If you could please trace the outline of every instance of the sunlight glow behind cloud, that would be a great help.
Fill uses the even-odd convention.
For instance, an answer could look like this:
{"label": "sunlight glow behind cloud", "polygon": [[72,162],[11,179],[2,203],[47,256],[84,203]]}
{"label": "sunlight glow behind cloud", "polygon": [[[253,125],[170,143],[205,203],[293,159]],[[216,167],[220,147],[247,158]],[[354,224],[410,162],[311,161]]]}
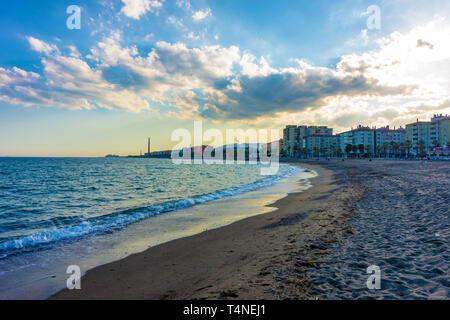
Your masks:
{"label": "sunlight glow behind cloud", "polygon": [[[156,41],[151,49],[138,49],[139,43],[124,43],[121,30],[114,30],[91,46],[88,54],[82,54],[76,46],[46,42],[32,35],[26,37],[30,48],[40,57],[42,74],[16,67],[0,69],[0,100],[15,105],[58,107],[72,109],[86,109],[101,108],[134,112],[151,110],[159,116],[174,119],[193,119],[200,118],[218,121],[242,121],[260,123],[275,117],[280,126],[289,121],[307,119],[344,128],[352,123],[364,120],[375,123],[408,121],[418,113],[446,112],[450,95],[450,80],[447,73],[450,68],[450,23],[445,17],[435,16],[426,23],[418,25],[403,33],[396,32],[376,40],[376,47],[371,50],[341,56],[334,67],[316,66],[299,57],[292,57],[291,64],[285,67],[273,67],[270,57],[263,56],[257,57],[248,50],[237,46],[205,45],[191,47],[182,42]],[[145,13],[162,6],[162,2],[143,0],[137,1],[123,0],[122,13],[136,20]],[[189,1],[178,0],[175,5],[191,14],[196,21],[211,16],[211,9],[194,11]],[[185,39],[199,41],[201,36],[191,31],[184,34]],[[182,18],[173,16],[174,24]]]}

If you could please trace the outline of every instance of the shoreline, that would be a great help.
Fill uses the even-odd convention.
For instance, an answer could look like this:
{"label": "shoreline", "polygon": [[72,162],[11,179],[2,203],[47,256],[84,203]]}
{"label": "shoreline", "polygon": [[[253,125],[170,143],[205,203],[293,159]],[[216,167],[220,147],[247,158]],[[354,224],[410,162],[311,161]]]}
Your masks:
{"label": "shoreline", "polygon": [[[266,213],[276,209],[269,206],[277,200],[285,197],[288,193],[309,188],[311,183],[307,180],[315,174],[296,169],[295,166],[284,165],[286,174],[272,182],[266,183],[267,179],[258,180],[256,184],[244,184],[243,191],[217,199],[196,205],[178,209],[144,219],[113,232],[84,237],[74,241],[58,242],[49,250],[38,250],[6,258],[0,261],[0,299],[46,299],[66,287],[66,281],[69,276],[66,272],[67,267],[71,265],[80,266],[81,276],[93,268],[123,259],[135,253],[139,253],[157,245],[197,234],[205,231],[222,227],[245,218]],[[301,182],[299,187],[299,178]]]}
{"label": "shoreline", "polygon": [[[81,278],[82,289],[72,291],[65,289],[51,296],[50,299],[148,299],[152,300],[167,299],[241,299],[245,300],[260,299],[277,299],[287,297],[294,297],[304,299],[314,299],[309,290],[310,286],[304,273],[319,257],[326,253],[330,244],[338,241],[350,231],[348,223],[355,204],[359,201],[366,191],[364,187],[350,182],[344,175],[317,164],[299,163],[291,163],[317,172],[319,176],[311,179],[313,187],[300,193],[292,193],[269,206],[278,208],[271,212],[237,221],[230,225],[159,245],[137,254],[90,270]],[[279,275],[285,268],[296,269],[297,279],[279,279]],[[303,261],[297,260],[300,255]]]}

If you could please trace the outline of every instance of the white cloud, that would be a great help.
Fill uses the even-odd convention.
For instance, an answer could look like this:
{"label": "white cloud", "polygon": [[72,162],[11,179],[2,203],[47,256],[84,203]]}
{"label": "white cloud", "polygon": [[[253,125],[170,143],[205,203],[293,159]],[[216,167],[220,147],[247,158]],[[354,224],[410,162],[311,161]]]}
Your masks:
{"label": "white cloud", "polygon": [[[123,46],[120,34],[115,31],[92,47],[87,62],[82,59],[74,46],[68,56],[63,56],[56,46],[35,38],[29,37],[30,46],[42,55],[43,75],[38,74],[17,68],[0,69],[0,100],[15,104],[57,106],[68,108],[86,108],[99,107],[137,111],[148,109],[152,103],[168,108],[167,115],[181,117],[201,117],[213,119],[238,119],[256,121],[270,117],[281,123],[295,119],[306,119],[305,111],[309,120],[344,128],[349,122],[344,119],[356,121],[370,121],[374,124],[383,125],[387,121],[402,123],[421,112],[428,113],[435,112],[444,113],[449,111],[450,81],[448,74],[450,67],[450,24],[445,20],[440,18],[402,34],[397,32],[379,41],[377,49],[360,54],[343,55],[335,68],[317,67],[298,59],[293,59],[297,64],[283,68],[274,68],[266,57],[257,57],[246,51],[242,52],[238,47],[205,46],[190,48],[184,43],[157,42],[151,52],[139,52],[134,45]],[[189,33],[189,37],[196,38],[195,33]]]}
{"label": "white cloud", "polygon": [[40,77],[39,74],[32,72],[28,72],[16,67],[14,67],[9,70],[0,67],[0,79],[1,83],[5,84],[20,83],[32,81]]}
{"label": "white cloud", "polygon": [[36,38],[29,36],[31,37],[27,37],[27,39],[32,49],[40,53],[49,54],[58,52],[58,50],[56,46],[54,45],[50,45]]}
{"label": "white cloud", "polygon": [[[15,68],[8,70],[0,68],[0,100],[15,104],[20,104],[28,106],[36,105],[45,106],[54,106],[75,109],[99,107],[113,109],[121,109],[136,112],[149,108],[149,104],[137,93],[108,82],[104,80],[101,68],[93,69],[84,61],[77,57],[61,55],[56,46],[48,44],[40,40],[31,40],[30,45],[39,52],[43,53],[42,61],[44,77],[34,73]],[[77,49],[73,47],[72,52]]]}
{"label": "white cloud", "polygon": [[78,50],[75,46],[72,45],[68,46],[68,47],[70,51],[70,56],[77,58],[80,58],[81,56],[80,52]]}
{"label": "white cloud", "polygon": [[181,19],[174,16],[170,16],[167,18],[167,22],[174,25],[179,28],[182,28],[183,27],[183,23]]}
{"label": "white cloud", "polygon": [[188,10],[192,9],[191,8],[191,4],[189,0],[177,0],[176,3],[178,7],[187,9]]}
{"label": "white cloud", "polygon": [[162,7],[162,1],[154,0],[122,0],[124,5],[121,10],[122,13],[131,18],[138,20],[140,19],[140,17],[148,12],[153,12],[154,9]]}
{"label": "white cloud", "polygon": [[[393,32],[389,37],[378,40],[379,48],[368,52],[343,56],[337,66],[337,72],[350,74],[355,77],[363,76],[375,80],[384,87],[391,88],[402,85],[413,89],[399,95],[385,92],[381,95],[367,95],[361,94],[352,97],[343,95],[332,97],[319,109],[308,111],[308,117],[317,121],[334,126],[338,129],[348,129],[347,121],[352,120],[354,126],[358,120],[363,124],[368,124],[381,126],[386,124],[399,125],[412,122],[417,118],[426,119],[435,113],[450,113],[450,79],[447,74],[450,69],[450,44],[447,39],[450,39],[450,22],[442,17],[436,17],[427,23],[415,27],[406,33]],[[306,116],[301,112],[296,114],[297,120]],[[284,114],[285,119],[296,116]]]}
{"label": "white cloud", "polygon": [[195,32],[191,32],[186,36],[190,39],[194,40],[198,40],[201,38],[197,35],[193,33]]}
{"label": "white cloud", "polygon": [[196,21],[201,21],[205,19],[210,16],[212,16],[212,13],[210,8],[208,8],[206,9],[197,11],[193,13],[192,18]]}
{"label": "white cloud", "polygon": [[269,64],[265,58],[261,57],[259,61],[259,64],[255,63],[256,57],[249,53],[245,53],[241,59],[240,63],[242,70],[241,74],[251,77],[262,76],[266,76],[271,73],[275,73],[276,71],[275,69],[271,68]]}
{"label": "white cloud", "polygon": [[154,34],[152,33],[148,34],[144,37],[145,42],[146,41],[150,41],[153,37],[154,39]]}

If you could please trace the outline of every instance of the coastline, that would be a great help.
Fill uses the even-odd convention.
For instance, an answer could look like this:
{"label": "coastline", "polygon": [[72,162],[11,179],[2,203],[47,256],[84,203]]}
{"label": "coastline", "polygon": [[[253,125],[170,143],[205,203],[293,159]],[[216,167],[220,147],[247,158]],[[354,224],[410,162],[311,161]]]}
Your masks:
{"label": "coastline", "polygon": [[[50,297],[50,299],[148,299],[152,300],[165,299],[277,299],[287,297],[293,297],[303,299],[314,299],[305,271],[313,265],[318,258],[327,253],[330,244],[337,242],[350,232],[349,222],[354,206],[367,191],[362,185],[350,182],[343,172],[337,172],[320,165],[301,163],[301,166],[317,172],[319,176],[312,179],[313,187],[300,193],[293,193],[269,206],[279,208],[271,212],[238,221],[230,225],[159,245],[121,260],[97,267],[87,272],[81,280],[82,289],[72,291],[65,289]],[[296,277],[279,278],[285,269],[295,270]]]}
{"label": "coastline", "polygon": [[[188,201],[186,206],[161,214],[157,214],[112,232],[102,233],[79,238],[74,241],[66,241],[56,242],[47,250],[34,250],[20,254],[0,259],[0,299],[45,299],[65,288],[68,275],[66,271],[68,266],[75,265],[79,267],[82,275],[93,268],[123,259],[133,254],[142,252],[151,247],[177,239],[188,237],[209,230],[215,229],[249,217],[266,213],[276,209],[269,206],[277,200],[285,197],[288,193],[306,189],[311,186],[309,179],[314,173],[296,169],[295,166],[284,165],[281,175],[267,179],[259,179],[254,183],[245,184],[240,187],[222,193],[223,197],[215,198],[221,194],[217,193],[213,197],[205,196],[205,202],[192,206]],[[134,212],[139,214],[139,209]]]}

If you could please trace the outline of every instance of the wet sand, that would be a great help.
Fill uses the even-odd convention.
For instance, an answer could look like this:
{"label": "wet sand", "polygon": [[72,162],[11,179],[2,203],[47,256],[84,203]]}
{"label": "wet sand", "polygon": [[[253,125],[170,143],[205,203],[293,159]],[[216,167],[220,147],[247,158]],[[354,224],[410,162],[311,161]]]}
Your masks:
{"label": "wet sand", "polygon": [[330,246],[352,232],[349,224],[355,205],[368,190],[363,185],[352,181],[345,170],[330,169],[315,163],[302,164],[302,166],[317,172],[320,176],[311,180],[313,187],[307,191],[291,194],[273,204],[278,210],[269,213],[239,221],[228,226],[202,233],[191,237],[180,239],[151,248],[144,252],[130,256],[122,260],[98,267],[87,272],[81,281],[81,290],[62,290],[50,299],[249,299],[281,299],[285,298],[316,299],[307,271],[319,263],[322,256],[330,252]]}

